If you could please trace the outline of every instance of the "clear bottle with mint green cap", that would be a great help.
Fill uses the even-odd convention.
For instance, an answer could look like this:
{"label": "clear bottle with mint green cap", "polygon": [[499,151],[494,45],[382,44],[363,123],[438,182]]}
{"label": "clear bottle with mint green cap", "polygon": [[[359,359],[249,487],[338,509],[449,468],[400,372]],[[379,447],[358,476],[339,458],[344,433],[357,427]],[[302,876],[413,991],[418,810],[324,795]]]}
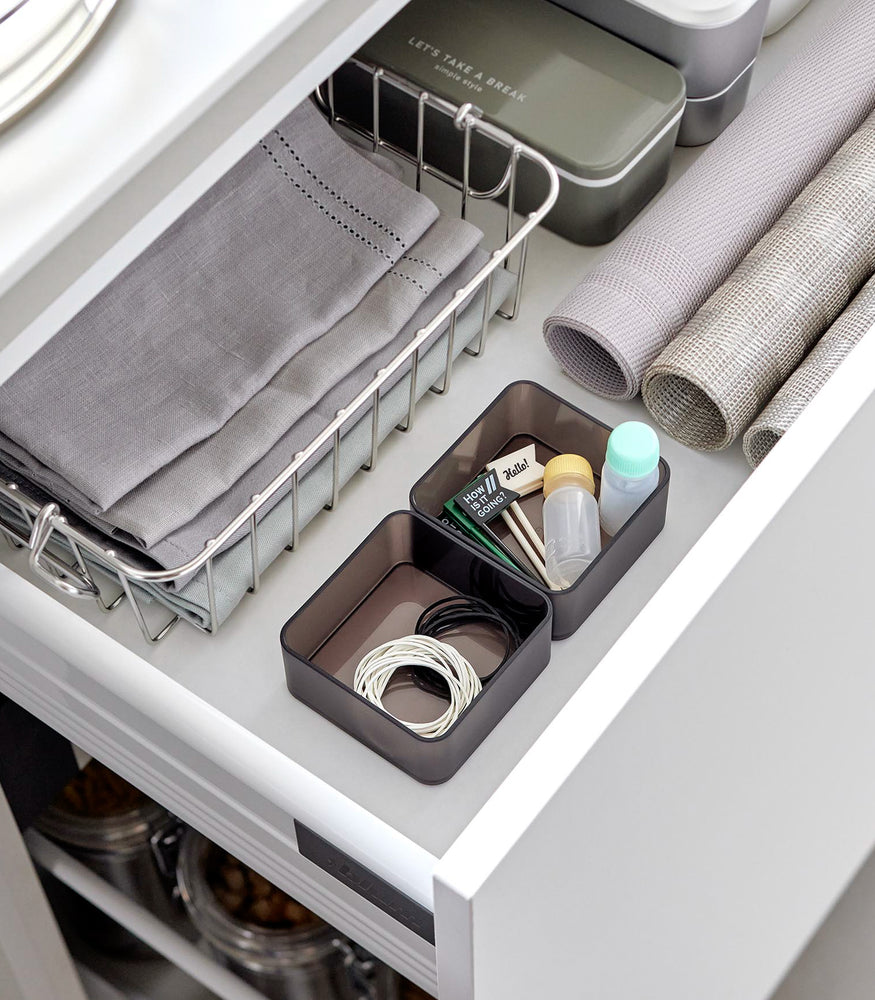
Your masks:
{"label": "clear bottle with mint green cap", "polygon": [[580,455],[564,454],[552,458],[545,467],[543,478],[544,505],[543,516],[546,573],[555,588],[564,589],[574,583],[599,553],[601,546],[598,507],[594,494],[595,487],[591,464]]}
{"label": "clear bottle with mint green cap", "polygon": [[655,489],[659,481],[659,442],[655,431],[647,424],[637,421],[629,421],[618,425],[610,434],[607,446],[606,460],[602,469],[599,506],[601,528],[609,535],[614,536]]}

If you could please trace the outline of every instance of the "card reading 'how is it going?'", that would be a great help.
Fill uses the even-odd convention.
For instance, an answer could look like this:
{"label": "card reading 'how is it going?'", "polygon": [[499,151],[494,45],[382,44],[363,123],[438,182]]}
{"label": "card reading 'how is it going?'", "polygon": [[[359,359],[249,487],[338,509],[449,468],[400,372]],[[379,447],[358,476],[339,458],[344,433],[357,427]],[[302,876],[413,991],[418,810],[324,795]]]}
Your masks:
{"label": "card reading 'how is it going?'", "polygon": [[510,504],[519,499],[521,495],[501,484],[498,474],[494,472],[487,472],[473,481],[452,499],[475,523],[487,524],[500,515]]}

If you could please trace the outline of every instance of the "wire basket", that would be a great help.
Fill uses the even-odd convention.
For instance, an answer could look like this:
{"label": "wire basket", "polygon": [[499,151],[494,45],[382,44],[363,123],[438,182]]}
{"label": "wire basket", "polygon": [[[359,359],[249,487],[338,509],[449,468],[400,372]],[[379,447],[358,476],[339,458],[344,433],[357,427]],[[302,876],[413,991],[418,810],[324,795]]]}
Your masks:
{"label": "wire basket", "polygon": [[[417,376],[421,347],[446,323],[446,358],[440,383],[429,387],[440,396],[449,392],[454,360],[454,336],[457,314],[471,297],[485,288],[482,323],[475,346],[463,349],[471,356],[483,356],[490,316],[493,275],[498,268],[508,269],[517,276],[510,307],[497,313],[509,321],[519,312],[529,236],[555,203],[559,183],[555,167],[541,154],[481,117],[471,104],[458,105],[426,92],[389,70],[353,58],[349,63],[369,74],[372,87],[372,127],[364,127],[335,112],[333,76],[317,89],[315,97],[334,127],[348,129],[368,139],[374,151],[385,150],[415,166],[415,183],[418,191],[426,175],[434,178],[458,192],[460,216],[465,219],[472,201],[505,201],[506,207],[505,239],[474,277],[451,299],[371,381],[300,451],[292,455],[286,468],[270,482],[192,559],[171,569],[147,569],[133,564],[77,526],[56,502],[39,502],[22,484],[0,481],[0,531],[14,547],[27,548],[30,570],[66,595],[93,600],[107,613],[128,602],[146,641],[155,644],[166,636],[181,618],[176,612],[154,631],[144,616],[144,602],[156,598],[154,586],[188,579],[202,570],[206,577],[208,608],[204,623],[190,622],[205,633],[216,633],[220,623],[216,611],[214,559],[241,530],[248,536],[251,565],[251,593],[257,593],[260,583],[259,519],[276,496],[292,494],[288,552],[298,548],[300,529],[298,511],[299,473],[303,466],[328,444],[332,458],[333,476],[329,511],[336,506],[341,489],[340,460],[344,426],[371,411],[370,455],[362,469],[374,469],[379,451],[379,407],[385,386],[399,369],[409,370],[410,386],[406,417],[397,429],[404,432],[413,426],[417,401]],[[455,177],[429,162],[425,154],[427,122],[436,114],[448,118],[462,136],[461,177]],[[400,147],[381,135],[380,118],[387,87],[414,103],[417,123],[414,152]],[[473,134],[504,151],[507,160],[501,178],[488,190],[477,190],[470,182]],[[544,174],[546,196],[538,208],[521,219],[515,211],[517,177],[521,161]],[[140,588],[150,584],[149,599]],[[109,597],[114,579],[119,585]]]}

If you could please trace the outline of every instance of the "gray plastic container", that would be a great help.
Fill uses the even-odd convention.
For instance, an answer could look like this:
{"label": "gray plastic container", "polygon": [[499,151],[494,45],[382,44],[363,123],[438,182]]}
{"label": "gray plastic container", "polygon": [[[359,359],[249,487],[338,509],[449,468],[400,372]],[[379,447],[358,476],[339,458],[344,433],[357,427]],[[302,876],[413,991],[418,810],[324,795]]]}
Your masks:
{"label": "gray plastic container", "polygon": [[[438,783],[448,780],[470,756],[549,662],[552,610],[545,596],[506,566],[485,558],[481,551],[463,544],[440,524],[405,510],[389,514],[332,576],[283,627],[280,635],[289,692],[420,782]],[[453,594],[476,595],[513,614],[522,639],[521,645],[493,675],[504,651],[504,641],[497,629],[469,627],[452,641],[483,675],[493,674],[478,696],[447,733],[437,738],[423,738],[352,690],[352,677],[361,656],[381,643],[413,632],[419,614],[434,601]],[[440,715],[447,703],[401,676],[385,695],[386,708],[411,721],[427,721]]]}
{"label": "gray plastic container", "polygon": [[694,0],[555,0],[563,7],[633,43],[676,66],[686,79],[687,105],[677,140],[680,145],[695,146],[711,141],[725,129],[744,107],[769,8],[769,0],[731,0],[705,5]]}
{"label": "gray plastic container", "polygon": [[[547,156],[560,172],[559,199],[543,224],[577,243],[600,244],[612,240],[664,185],[684,106],[685,81],[675,68],[545,0],[414,0],[358,52],[361,59],[396,72],[426,90],[458,104],[471,102],[487,119]],[[371,75],[349,64],[334,75],[336,111],[369,129],[373,123]],[[416,149],[417,103],[385,86],[381,91],[380,134],[413,153]],[[462,136],[447,117],[436,114],[426,130],[428,160],[458,178],[462,176]],[[504,174],[508,154],[480,136],[473,137],[470,182],[481,190],[490,190]],[[534,209],[546,195],[542,173],[521,162],[514,206],[523,213]]]}
{"label": "gray plastic container", "polygon": [[[521,381],[510,384],[471,426],[412,488],[410,499],[413,509],[436,524],[441,521],[443,503],[478,475],[489,461],[534,442],[538,461],[543,464],[559,453],[577,453],[588,459],[595,473],[597,495],[611,428],[534,382]],[[553,638],[562,639],[576,631],[660,532],[665,524],[670,474],[669,465],[660,458],[660,478],[656,489],[613,538],[602,534],[602,551],[572,586],[562,591],[552,591],[539,583],[532,583],[553,605]],[[533,494],[519,502],[535,530],[542,531],[542,494]],[[500,518],[490,525],[516,555],[523,554]],[[460,534],[460,544],[474,545]]]}

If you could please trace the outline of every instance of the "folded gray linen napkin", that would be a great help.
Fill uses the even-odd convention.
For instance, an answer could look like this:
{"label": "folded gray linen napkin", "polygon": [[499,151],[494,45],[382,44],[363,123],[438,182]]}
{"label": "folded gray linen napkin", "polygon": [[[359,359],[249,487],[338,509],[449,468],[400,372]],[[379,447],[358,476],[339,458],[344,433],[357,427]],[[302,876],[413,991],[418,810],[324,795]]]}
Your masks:
{"label": "folded gray linen napkin", "polygon": [[[217,620],[223,622],[246,594],[251,584],[251,563],[249,539],[245,537],[215,559]],[[292,507],[291,497],[287,496],[261,520],[258,537],[262,571],[278,557],[290,542]],[[331,497],[333,463],[331,454],[326,454],[302,480],[299,492],[299,523],[302,528],[322,510]],[[180,593],[168,593],[164,588],[157,596],[166,605],[189,620],[202,623],[207,620],[209,603],[205,574],[202,570]],[[370,456],[371,422],[367,409],[363,416],[347,433],[341,450],[340,477],[344,485]],[[408,373],[401,376],[381,401],[379,436],[381,441],[404,419],[409,401],[410,377]],[[446,360],[447,336],[445,331],[421,357],[417,381],[417,395],[420,399],[440,377]],[[475,339],[481,327],[484,294],[482,289],[460,315],[455,330],[454,357]],[[492,301],[492,313],[496,310],[514,285],[514,277],[500,268],[495,273]],[[293,572],[294,554],[290,558],[290,568]],[[429,464],[424,461],[421,472]]]}
{"label": "folded gray linen napkin", "polygon": [[[456,290],[473,277],[488,258],[486,251],[476,250],[433,292],[396,336],[359,364],[355,370],[334,385],[295,425],[285,432],[275,445],[220,497],[191,520],[147,550],[147,555],[162,566],[169,567],[181,565],[202,551],[205,541],[215,536],[249,503],[251,498],[275,478],[292,460],[334,417],[337,411],[358,394],[371,380],[379,368],[387,364],[440,309],[451,300]],[[331,448],[330,441],[303,467],[303,473],[308,473]],[[262,517],[285,496],[289,487],[275,496],[262,513]],[[389,388],[399,381],[406,372],[403,368],[395,372],[387,384]],[[429,345],[446,329],[446,323],[430,337]],[[428,377],[423,374],[416,382],[419,386]],[[494,303],[496,308],[501,301],[499,296]],[[352,428],[347,426],[344,433],[350,433]],[[468,318],[468,323],[475,323],[476,319]]]}
{"label": "folded gray linen napkin", "polygon": [[47,467],[104,510],[193,445],[215,433],[289,358],[348,314],[437,218],[436,206],[346,145],[308,99],[285,119],[0,388],[0,431],[34,459],[34,468]]}
{"label": "folded gray linen napkin", "polygon": [[743,444],[745,454],[752,467],[757,467],[861,340],[875,328],[875,278],[871,278],[854,299],[826,332],[770,401],[744,435]]}
{"label": "folded gray linen napkin", "polygon": [[[197,443],[103,512],[53,470],[35,464],[33,458],[11,441],[0,435],[0,458],[35,481],[64,504],[108,534],[147,550],[187,523],[217,499],[224,496],[279,439],[364,361],[394,339],[438,285],[472,253],[483,236],[477,228],[459,219],[441,216],[373,287],[352,311],[338,321],[331,329],[299,351],[213,435]],[[192,554],[170,556],[174,564],[186,561]],[[359,381],[364,386],[375,371]],[[206,535],[202,536],[195,551],[201,548]]]}
{"label": "folded gray linen napkin", "polygon": [[[214,559],[217,623],[223,622],[245,596],[251,584],[251,558],[248,538],[242,538]],[[203,570],[178,592],[152,585],[138,589],[146,599],[158,601],[194,624],[205,625],[209,619],[209,602],[205,575]],[[333,455],[327,454],[313,461],[312,466],[299,482],[298,528],[303,529],[323,508],[332,495]],[[261,520],[259,526],[260,569],[265,570],[290,543],[292,528],[292,499],[286,494]],[[360,419],[345,433],[340,458],[340,479],[344,485],[370,456],[371,420],[366,407]],[[409,399],[410,379],[409,366],[396,373],[396,382],[381,399],[378,438],[382,441],[405,416]],[[430,342],[432,346],[422,354],[417,381],[417,397],[421,398],[441,375],[446,358],[447,334],[437,332]],[[482,289],[460,313],[455,330],[454,357],[478,336],[482,322],[484,293]],[[500,268],[495,274],[490,313],[494,313],[513,287],[514,277]],[[460,269],[445,284],[448,289],[459,287],[463,274]],[[145,566],[149,563],[140,554],[123,550],[125,556]],[[7,512],[5,518],[20,524],[20,518],[0,499]],[[473,261],[479,268],[486,259],[486,254],[478,250]],[[424,321],[415,316],[406,330],[407,335]],[[395,353],[399,348],[397,343],[390,348]],[[436,311],[432,302],[430,315]]]}
{"label": "folded gray linen napkin", "polygon": [[875,0],[854,0],[845,4],[779,76],[762,91],[716,141],[565,298],[545,321],[544,334],[549,348],[565,371],[588,389],[605,397],[628,398],[638,395],[645,370],[718,287],[875,106]]}

